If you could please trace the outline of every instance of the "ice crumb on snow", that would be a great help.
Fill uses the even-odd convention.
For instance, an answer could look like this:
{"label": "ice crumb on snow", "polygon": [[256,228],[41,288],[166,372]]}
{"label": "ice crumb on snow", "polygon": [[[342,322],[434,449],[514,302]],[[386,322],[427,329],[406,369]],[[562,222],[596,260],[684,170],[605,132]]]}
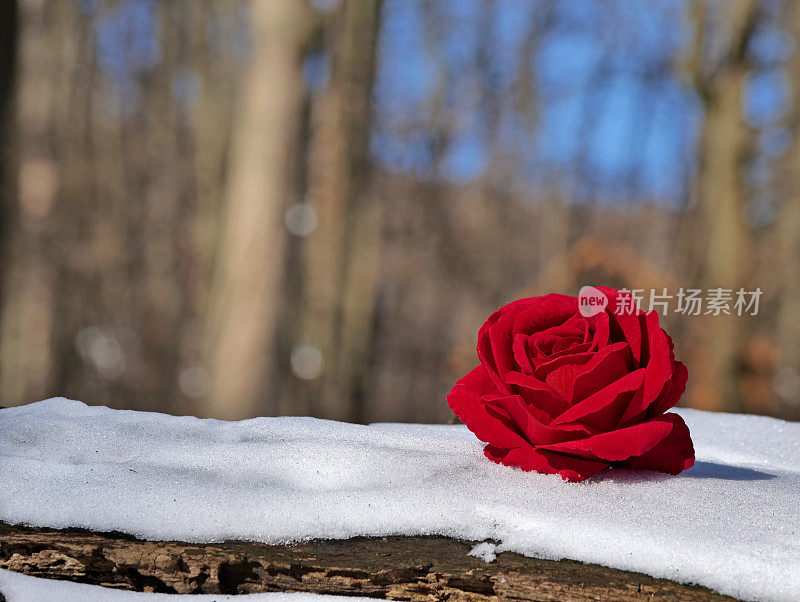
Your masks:
{"label": "ice crumb on snow", "polygon": [[438,534],[474,541],[499,541],[502,550],[553,559],[569,558],[705,586],[740,598],[758,600],[800,600],[800,425],[770,418],[680,410],[691,429],[697,453],[697,465],[678,476],[610,469],[581,484],[564,483],[558,476],[529,473],[493,464],[482,455],[482,444],[463,426],[382,424],[367,426],[304,418],[263,418],[231,422],[93,407],[61,398],[0,411],[0,520],[59,528],[72,526],[104,531],[119,530],[142,538],[196,542],[241,539],[274,543],[315,538]]}
{"label": "ice crumb on snow", "polygon": [[484,562],[489,563],[493,562],[496,558],[496,552],[497,545],[490,542],[483,542],[474,546],[468,554],[469,556],[473,556],[482,559]]}
{"label": "ice crumb on snow", "polygon": [[[60,580],[37,578],[0,569],[0,594],[4,595],[7,602],[42,602],[47,601],[70,602],[231,602],[340,602],[351,598],[343,596],[321,595],[306,593],[264,593],[231,595],[209,594],[170,594],[134,592],[114,589],[93,585],[81,584]],[[374,598],[358,598],[367,601],[378,600]]]}

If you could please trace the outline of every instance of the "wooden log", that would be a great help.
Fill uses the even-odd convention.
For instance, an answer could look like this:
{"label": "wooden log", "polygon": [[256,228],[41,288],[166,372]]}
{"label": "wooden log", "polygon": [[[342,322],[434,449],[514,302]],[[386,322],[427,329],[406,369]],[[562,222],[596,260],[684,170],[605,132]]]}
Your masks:
{"label": "wooden log", "polygon": [[76,529],[59,530],[13,526],[0,522],[0,567],[38,577],[68,580],[127,590],[172,593],[210,593],[233,594],[282,591],[359,596],[416,601],[426,600],[485,601],[501,599],[574,601],[581,600],[642,600],[654,597],[664,601],[733,600],[704,588],[680,584],[639,574],[569,560],[553,561],[526,557],[512,553],[502,553],[490,564],[469,555],[472,543],[443,537],[398,537],[321,540],[281,545],[234,541],[206,544],[171,541],[142,541],[120,533],[99,533]]}

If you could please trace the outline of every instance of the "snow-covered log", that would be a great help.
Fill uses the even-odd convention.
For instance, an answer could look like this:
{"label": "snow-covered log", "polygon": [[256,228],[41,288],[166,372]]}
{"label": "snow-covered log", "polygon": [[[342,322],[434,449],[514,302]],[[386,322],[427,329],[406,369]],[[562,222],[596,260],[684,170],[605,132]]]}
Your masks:
{"label": "snow-covered log", "polygon": [[[634,593],[659,579],[706,588],[745,600],[794,601],[800,599],[800,546],[797,509],[800,505],[800,425],[770,418],[681,410],[695,441],[697,464],[677,476],[613,468],[580,484],[497,465],[484,457],[482,443],[463,426],[385,424],[368,426],[305,418],[265,418],[231,422],[93,407],[59,398],[25,406],[0,410],[0,520],[10,525],[125,533],[129,539],[70,531],[48,532],[6,527],[0,558],[11,569],[36,574],[36,562],[45,562],[47,570],[80,576],[87,564],[66,552],[68,542],[85,541],[75,554],[129,586],[158,588],[165,580],[153,571],[172,571],[171,587],[247,587],[258,582],[277,589],[299,588],[317,581],[321,591],[335,591],[329,583],[345,583],[353,593],[387,595],[394,587],[406,592],[472,588],[471,596],[486,596],[523,583],[552,582],[578,596],[583,589],[616,583]],[[136,549],[132,558],[116,560],[108,555]],[[511,575],[502,574],[506,562],[521,568]],[[467,545],[454,540],[479,542],[470,558]],[[327,542],[286,547],[287,542]],[[219,545],[222,541],[261,542]],[[588,564],[557,562],[565,558]]]}

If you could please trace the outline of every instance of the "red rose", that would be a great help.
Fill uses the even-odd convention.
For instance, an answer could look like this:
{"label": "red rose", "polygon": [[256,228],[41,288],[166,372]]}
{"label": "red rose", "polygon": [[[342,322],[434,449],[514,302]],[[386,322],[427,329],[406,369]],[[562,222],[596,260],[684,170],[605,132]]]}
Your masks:
{"label": "red rose", "polygon": [[681,416],[665,412],[676,404],[684,391],[687,379],[687,367],[674,359],[672,339],[661,329],[656,312],[617,311],[619,292],[602,286],[599,290],[608,298],[607,307],[592,315],[579,311],[578,298],[557,294],[514,301],[492,314],[479,331],[477,348],[480,364],[456,383],[447,398],[449,406],[478,438],[488,444],[483,451],[491,461],[543,473],[558,473],[568,481],[581,481],[610,466],[652,470],[676,474],[694,465],[694,451],[689,431]]}

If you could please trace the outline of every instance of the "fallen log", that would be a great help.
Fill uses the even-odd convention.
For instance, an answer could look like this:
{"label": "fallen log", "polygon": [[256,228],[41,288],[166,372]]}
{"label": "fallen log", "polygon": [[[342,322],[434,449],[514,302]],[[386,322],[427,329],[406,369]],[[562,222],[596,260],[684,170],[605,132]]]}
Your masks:
{"label": "fallen log", "polygon": [[121,533],[99,533],[78,529],[57,530],[0,524],[0,568],[45,578],[60,579],[126,590],[172,593],[204,593],[237,594],[257,592],[292,591],[405,600],[485,601],[508,598],[520,600],[641,600],[654,597],[667,601],[706,601],[733,600],[701,587],[680,584],[635,573],[567,560],[554,561],[526,557],[512,553],[501,553],[491,564],[469,555],[472,543],[443,537],[398,537],[321,540],[282,545],[235,541],[205,544],[170,541],[142,541]]}

